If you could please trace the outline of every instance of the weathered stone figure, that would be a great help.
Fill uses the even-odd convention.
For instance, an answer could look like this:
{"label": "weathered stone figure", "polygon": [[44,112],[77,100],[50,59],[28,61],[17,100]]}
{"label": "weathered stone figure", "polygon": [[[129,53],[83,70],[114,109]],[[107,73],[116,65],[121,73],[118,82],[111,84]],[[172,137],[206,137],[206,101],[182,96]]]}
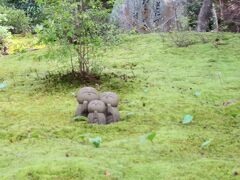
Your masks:
{"label": "weathered stone figure", "polygon": [[77,94],[77,100],[79,104],[77,108],[76,113],[75,115],[78,116],[83,116],[87,117],[88,115],[88,106],[89,102],[93,100],[97,100],[99,99],[99,95],[97,90],[91,87],[85,87],[81,89],[80,89],[78,93]]}
{"label": "weathered stone figure", "polygon": [[98,91],[95,89],[91,87],[85,87],[81,89],[80,89],[76,97],[79,104],[78,105],[75,116],[83,116],[88,117],[88,122],[90,123],[103,124],[108,124],[116,122],[120,120],[120,114],[117,107],[119,102],[119,98],[116,93],[110,92],[105,92],[99,95]]}
{"label": "weathered stone figure", "polygon": [[89,123],[106,124],[107,124],[106,119],[106,114],[105,116],[106,111],[106,107],[104,103],[102,101],[98,100],[93,100],[95,101],[91,101],[88,106],[88,113],[89,111],[88,118],[89,120],[88,121]]}
{"label": "weathered stone figure", "polygon": [[120,120],[120,115],[117,107],[119,102],[119,98],[118,98],[117,94],[116,94],[112,92],[105,92],[101,94],[100,95],[100,100],[106,104],[107,108],[107,113],[106,111],[107,118],[107,122],[108,124],[116,122]]}

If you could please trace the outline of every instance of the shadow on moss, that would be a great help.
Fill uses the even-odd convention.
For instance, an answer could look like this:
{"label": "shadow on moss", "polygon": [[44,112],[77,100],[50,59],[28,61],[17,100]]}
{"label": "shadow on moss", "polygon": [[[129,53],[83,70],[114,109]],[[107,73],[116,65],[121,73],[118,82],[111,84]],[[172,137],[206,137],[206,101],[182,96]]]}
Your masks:
{"label": "shadow on moss", "polygon": [[41,88],[44,91],[60,91],[67,88],[78,88],[81,86],[91,86],[100,88],[101,87],[107,88],[113,90],[118,91],[122,89],[128,89],[128,88],[133,86],[136,78],[134,75],[118,74],[113,72],[111,73],[105,73],[101,75],[95,74],[83,74],[75,72],[69,71],[60,71],[56,72],[47,72],[43,77],[39,77],[35,80],[39,82],[43,85]]}

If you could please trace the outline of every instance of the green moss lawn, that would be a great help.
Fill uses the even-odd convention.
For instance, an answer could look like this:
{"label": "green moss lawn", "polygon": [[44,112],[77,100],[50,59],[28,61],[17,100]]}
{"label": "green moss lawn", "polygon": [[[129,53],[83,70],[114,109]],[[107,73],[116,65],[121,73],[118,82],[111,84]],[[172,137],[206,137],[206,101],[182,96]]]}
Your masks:
{"label": "green moss lawn", "polygon": [[[0,82],[7,82],[7,87],[0,90],[0,179],[138,179],[190,179],[240,179],[240,34],[206,34],[211,41],[207,43],[197,43],[186,48],[177,48],[171,43],[168,35],[149,34],[151,35],[133,35],[126,37],[117,45],[107,50],[102,59],[105,74],[100,83],[92,85],[101,91],[109,90],[117,92],[121,98],[120,109],[122,119],[119,123],[105,126],[91,125],[84,122],[73,122],[73,116],[77,104],[73,94],[84,85],[80,82],[54,78],[48,71],[54,72],[65,68],[69,60],[63,56],[46,58],[44,49],[0,57]],[[95,148],[87,139],[98,136],[102,137],[102,142],[99,148]],[[150,132],[157,132],[152,144],[150,141],[142,142],[141,137]],[[192,115],[193,119],[191,123],[185,125],[181,122],[186,114]],[[215,45],[215,37],[222,39],[220,45]]]}

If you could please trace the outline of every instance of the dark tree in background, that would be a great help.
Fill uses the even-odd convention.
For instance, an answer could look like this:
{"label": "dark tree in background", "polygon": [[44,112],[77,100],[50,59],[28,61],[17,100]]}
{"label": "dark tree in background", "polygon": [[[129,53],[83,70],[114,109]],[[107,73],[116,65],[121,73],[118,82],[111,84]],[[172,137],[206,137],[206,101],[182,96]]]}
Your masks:
{"label": "dark tree in background", "polygon": [[200,11],[202,5],[202,1],[198,0],[188,0],[187,3],[187,12],[186,12],[187,14],[189,27],[194,30],[196,30],[197,26],[198,15]]}
{"label": "dark tree in background", "polygon": [[111,0],[101,0],[103,4],[103,8],[104,7],[108,9],[112,9],[113,5],[113,2],[115,1]]}
{"label": "dark tree in background", "polygon": [[213,0],[204,0],[199,14],[198,17],[197,31],[200,32],[206,32],[210,21],[211,13],[212,8]]}
{"label": "dark tree in background", "polygon": [[219,19],[222,25],[223,25],[222,30],[226,31],[239,32],[240,32],[240,0],[219,0],[219,7],[220,12]]}

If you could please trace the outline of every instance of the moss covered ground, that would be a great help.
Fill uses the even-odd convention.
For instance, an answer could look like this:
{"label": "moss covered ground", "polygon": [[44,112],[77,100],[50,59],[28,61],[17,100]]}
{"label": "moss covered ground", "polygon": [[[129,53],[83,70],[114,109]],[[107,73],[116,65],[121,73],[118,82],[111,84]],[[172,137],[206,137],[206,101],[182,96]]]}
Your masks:
{"label": "moss covered ground", "polygon": [[[210,41],[206,43],[199,42],[188,47],[177,48],[171,43],[168,35],[151,34],[147,35],[131,35],[125,38],[117,45],[107,50],[102,59],[105,74],[116,74],[112,76],[103,78],[102,83],[94,85],[100,91],[112,90],[118,93],[121,99],[120,108],[122,119],[119,123],[105,126],[91,125],[84,122],[74,122],[72,118],[77,104],[73,95],[80,87],[85,86],[81,82],[61,81],[52,81],[45,78],[49,71],[54,71],[63,68],[62,61],[69,62],[62,57],[60,63],[56,57],[50,61],[38,55],[44,54],[44,50],[30,51],[23,53],[0,57],[0,82],[7,82],[7,88],[0,90],[0,179],[151,179],[240,179],[240,167],[240,34],[220,34],[206,34]],[[102,142],[99,148],[95,148],[87,139],[98,136],[102,138]],[[141,142],[141,137],[150,132],[156,132],[156,136],[152,141]],[[187,114],[194,116],[192,122],[188,124],[183,124],[181,119]],[[217,37],[222,41],[219,45],[214,44]]]}

